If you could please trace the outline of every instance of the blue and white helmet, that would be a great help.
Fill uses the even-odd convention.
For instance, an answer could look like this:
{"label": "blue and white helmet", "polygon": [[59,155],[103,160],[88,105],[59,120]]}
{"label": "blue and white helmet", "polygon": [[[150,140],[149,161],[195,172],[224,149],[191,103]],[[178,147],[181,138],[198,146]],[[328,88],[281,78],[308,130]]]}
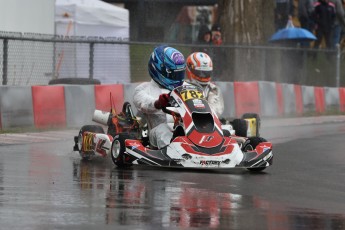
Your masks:
{"label": "blue and white helmet", "polygon": [[162,45],[155,48],[151,55],[148,63],[148,67],[149,73],[152,79],[164,88],[171,90],[178,86],[182,85],[185,77],[185,73],[186,65],[185,59],[182,53],[174,48]]}

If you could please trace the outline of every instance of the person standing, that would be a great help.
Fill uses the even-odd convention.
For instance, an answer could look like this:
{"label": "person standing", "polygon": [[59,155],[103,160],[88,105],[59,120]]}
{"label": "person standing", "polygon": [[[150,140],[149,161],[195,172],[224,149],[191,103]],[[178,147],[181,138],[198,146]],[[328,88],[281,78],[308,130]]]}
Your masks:
{"label": "person standing", "polygon": [[345,19],[344,17],[345,15],[342,0],[331,0],[331,1],[335,6],[335,11],[336,15],[333,28],[332,35],[332,48],[333,48],[337,47],[335,46],[340,43],[342,31],[345,26]]}
{"label": "person standing", "polygon": [[[307,30],[313,33],[314,25],[314,23],[311,17],[314,9],[314,0],[299,0],[298,3],[298,19],[302,28]],[[304,41],[306,42],[301,42],[301,47],[310,47],[310,42],[308,41]]]}
{"label": "person standing", "polygon": [[325,39],[326,47],[326,48],[331,49],[332,47],[332,27],[333,29],[336,14],[335,13],[335,7],[333,3],[332,3],[328,0],[317,0],[319,1],[314,4],[313,21],[314,19],[316,29],[315,29],[317,40],[315,41],[314,48],[319,48],[323,38]]}
{"label": "person standing", "polygon": [[311,16],[314,10],[314,0],[299,0],[298,3],[298,19],[300,23],[301,27],[311,32],[313,32],[313,21],[311,18]]}
{"label": "person standing", "polygon": [[211,44],[213,45],[210,53],[208,53],[211,58],[212,58],[214,66],[213,76],[214,80],[218,80],[222,79],[222,75],[224,66],[225,58],[225,49],[221,47],[219,46],[221,46],[223,42],[222,37],[222,32],[221,28],[218,24],[214,24],[211,29]]}
{"label": "person standing", "polygon": [[209,29],[206,25],[202,25],[199,30],[198,33],[198,40],[197,38],[198,44],[207,44],[207,45],[211,43],[211,39],[212,35],[210,30]]}
{"label": "person standing", "polygon": [[276,0],[275,3],[275,9],[274,13],[275,19],[275,29],[277,30],[285,28],[289,18],[290,15],[291,17],[293,10],[293,1],[291,0]]}

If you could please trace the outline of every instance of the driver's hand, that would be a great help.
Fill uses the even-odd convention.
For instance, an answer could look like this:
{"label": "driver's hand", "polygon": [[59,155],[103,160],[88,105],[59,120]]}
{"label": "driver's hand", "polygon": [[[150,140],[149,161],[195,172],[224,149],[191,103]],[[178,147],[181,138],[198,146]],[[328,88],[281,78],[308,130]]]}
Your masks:
{"label": "driver's hand", "polygon": [[168,107],[167,106],[169,103],[169,94],[161,94],[158,99],[158,101],[157,99],[154,103],[154,107],[157,109],[160,109],[164,107]]}

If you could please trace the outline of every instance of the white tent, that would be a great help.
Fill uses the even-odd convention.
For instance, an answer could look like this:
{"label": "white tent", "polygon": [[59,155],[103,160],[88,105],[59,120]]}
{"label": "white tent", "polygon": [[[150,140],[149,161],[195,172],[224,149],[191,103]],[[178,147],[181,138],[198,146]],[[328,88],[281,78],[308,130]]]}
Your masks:
{"label": "white tent", "polygon": [[[129,40],[129,13],[127,9],[119,7],[97,0],[56,0],[55,15],[55,27],[56,35],[67,36],[77,36],[100,37],[106,38],[111,37],[116,38],[116,40]],[[120,44],[94,44],[93,71],[93,78],[101,80],[102,84],[109,83],[130,83],[129,58],[129,49],[128,45]],[[56,63],[56,72],[59,78],[66,77],[89,77],[90,64],[90,47],[88,44],[66,43],[59,43],[57,46],[58,57]]]}

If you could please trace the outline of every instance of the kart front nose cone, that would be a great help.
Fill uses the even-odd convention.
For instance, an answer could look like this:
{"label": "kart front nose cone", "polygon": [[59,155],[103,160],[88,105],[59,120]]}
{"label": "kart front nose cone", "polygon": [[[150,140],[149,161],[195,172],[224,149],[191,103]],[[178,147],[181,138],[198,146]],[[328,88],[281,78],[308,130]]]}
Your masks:
{"label": "kart front nose cone", "polygon": [[182,158],[186,160],[188,160],[192,158],[192,156],[186,153],[182,155]]}
{"label": "kart front nose cone", "polygon": [[221,163],[228,164],[230,163],[230,159],[227,159],[225,160]]}

